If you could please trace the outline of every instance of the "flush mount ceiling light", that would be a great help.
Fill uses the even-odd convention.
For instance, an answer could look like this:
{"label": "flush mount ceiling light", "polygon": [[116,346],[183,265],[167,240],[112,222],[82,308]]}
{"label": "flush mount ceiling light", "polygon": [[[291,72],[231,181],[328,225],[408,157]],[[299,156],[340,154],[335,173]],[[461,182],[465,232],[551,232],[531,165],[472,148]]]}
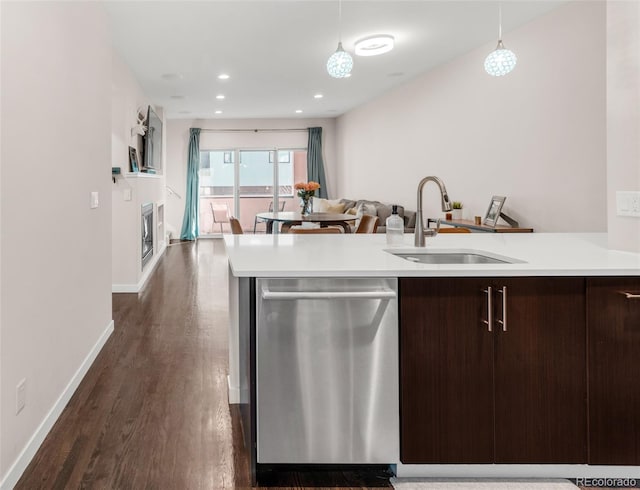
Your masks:
{"label": "flush mount ceiling light", "polygon": [[501,7],[499,7],[499,28],[498,43],[496,49],[486,57],[484,65],[486,71],[489,75],[496,76],[503,76],[509,73],[514,69],[517,62],[517,57],[513,52],[505,48],[502,41],[502,18]]}
{"label": "flush mount ceiling light", "polygon": [[223,74],[225,73],[218,75],[218,77],[217,78],[221,80],[226,80],[230,78],[231,77],[227,74]]}
{"label": "flush mount ceiling light", "polygon": [[221,94],[217,95],[216,94],[216,99],[221,100],[225,99],[225,95]]}
{"label": "flush mount ceiling light", "polygon": [[386,34],[378,34],[358,40],[355,44],[355,54],[359,56],[374,56],[389,52],[394,48],[394,37]]}
{"label": "flush mount ceiling light", "polygon": [[341,39],[341,0],[339,0],[338,38],[338,46],[336,52],[331,55],[327,62],[327,70],[330,76],[337,78],[344,78],[350,75],[350,73],[353,67],[353,60],[350,54],[343,50]]}

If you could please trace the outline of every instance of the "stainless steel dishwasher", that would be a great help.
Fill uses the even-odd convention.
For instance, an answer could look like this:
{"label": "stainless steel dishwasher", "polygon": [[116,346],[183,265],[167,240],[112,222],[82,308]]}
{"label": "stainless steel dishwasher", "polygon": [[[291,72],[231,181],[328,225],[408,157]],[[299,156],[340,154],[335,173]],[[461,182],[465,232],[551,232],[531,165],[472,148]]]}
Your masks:
{"label": "stainless steel dishwasher", "polygon": [[393,278],[303,278],[299,279],[258,279],[256,284],[257,296],[257,341],[256,345],[257,369],[257,462],[265,464],[291,463],[348,464],[384,464],[397,462],[399,452],[398,336],[397,280]]}

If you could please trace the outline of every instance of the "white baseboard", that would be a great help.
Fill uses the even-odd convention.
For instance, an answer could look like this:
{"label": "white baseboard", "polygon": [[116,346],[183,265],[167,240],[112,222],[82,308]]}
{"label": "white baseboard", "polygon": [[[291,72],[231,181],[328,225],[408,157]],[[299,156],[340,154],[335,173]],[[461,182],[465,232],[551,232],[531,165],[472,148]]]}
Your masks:
{"label": "white baseboard", "polygon": [[157,266],[162,256],[166,249],[166,244],[161,241],[161,246],[149,265],[145,270],[141,278],[137,284],[112,284],[112,293],[139,293],[143,289],[151,275]]}
{"label": "white baseboard", "polygon": [[[446,465],[436,464],[430,465],[397,463],[396,472],[397,477],[426,478],[564,478],[601,479],[605,478],[620,479],[634,479],[640,483],[640,466],[611,466],[568,464],[471,464],[467,465],[461,464],[450,464]],[[590,486],[612,486],[610,485],[586,485]]]}
{"label": "white baseboard", "polygon": [[108,325],[74,374],[61,394],[38,427],[24,448],[9,469],[0,483],[0,490],[9,490],[14,487],[33,458],[51,429],[59,417],[66,406],[82,380],[114,330],[114,321],[112,320]]}
{"label": "white baseboard", "polygon": [[240,391],[239,387],[235,387],[231,385],[231,379],[229,375],[227,376],[228,386],[228,403],[231,404],[236,404],[240,403]]}

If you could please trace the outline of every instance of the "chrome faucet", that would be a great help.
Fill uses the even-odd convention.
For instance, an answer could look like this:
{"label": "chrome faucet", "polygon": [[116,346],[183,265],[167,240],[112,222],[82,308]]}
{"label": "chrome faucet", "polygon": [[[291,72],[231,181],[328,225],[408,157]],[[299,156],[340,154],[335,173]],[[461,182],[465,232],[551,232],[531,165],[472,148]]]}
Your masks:
{"label": "chrome faucet", "polygon": [[414,245],[417,247],[425,247],[425,235],[424,224],[422,214],[422,192],[425,184],[430,181],[435,183],[438,185],[441,195],[442,212],[451,211],[452,207],[444,184],[438,177],[433,176],[429,176],[422,179],[418,185],[417,196],[417,201],[416,220]]}

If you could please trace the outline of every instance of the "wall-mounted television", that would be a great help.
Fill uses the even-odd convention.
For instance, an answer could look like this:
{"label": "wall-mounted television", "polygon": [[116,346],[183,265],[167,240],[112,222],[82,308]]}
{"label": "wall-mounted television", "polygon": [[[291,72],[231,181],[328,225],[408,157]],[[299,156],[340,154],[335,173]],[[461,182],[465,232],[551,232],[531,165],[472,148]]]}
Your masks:
{"label": "wall-mounted television", "polygon": [[151,173],[160,171],[162,167],[162,121],[155,112],[149,105],[146,119],[147,129],[144,139],[144,148],[143,171],[147,171]]}

